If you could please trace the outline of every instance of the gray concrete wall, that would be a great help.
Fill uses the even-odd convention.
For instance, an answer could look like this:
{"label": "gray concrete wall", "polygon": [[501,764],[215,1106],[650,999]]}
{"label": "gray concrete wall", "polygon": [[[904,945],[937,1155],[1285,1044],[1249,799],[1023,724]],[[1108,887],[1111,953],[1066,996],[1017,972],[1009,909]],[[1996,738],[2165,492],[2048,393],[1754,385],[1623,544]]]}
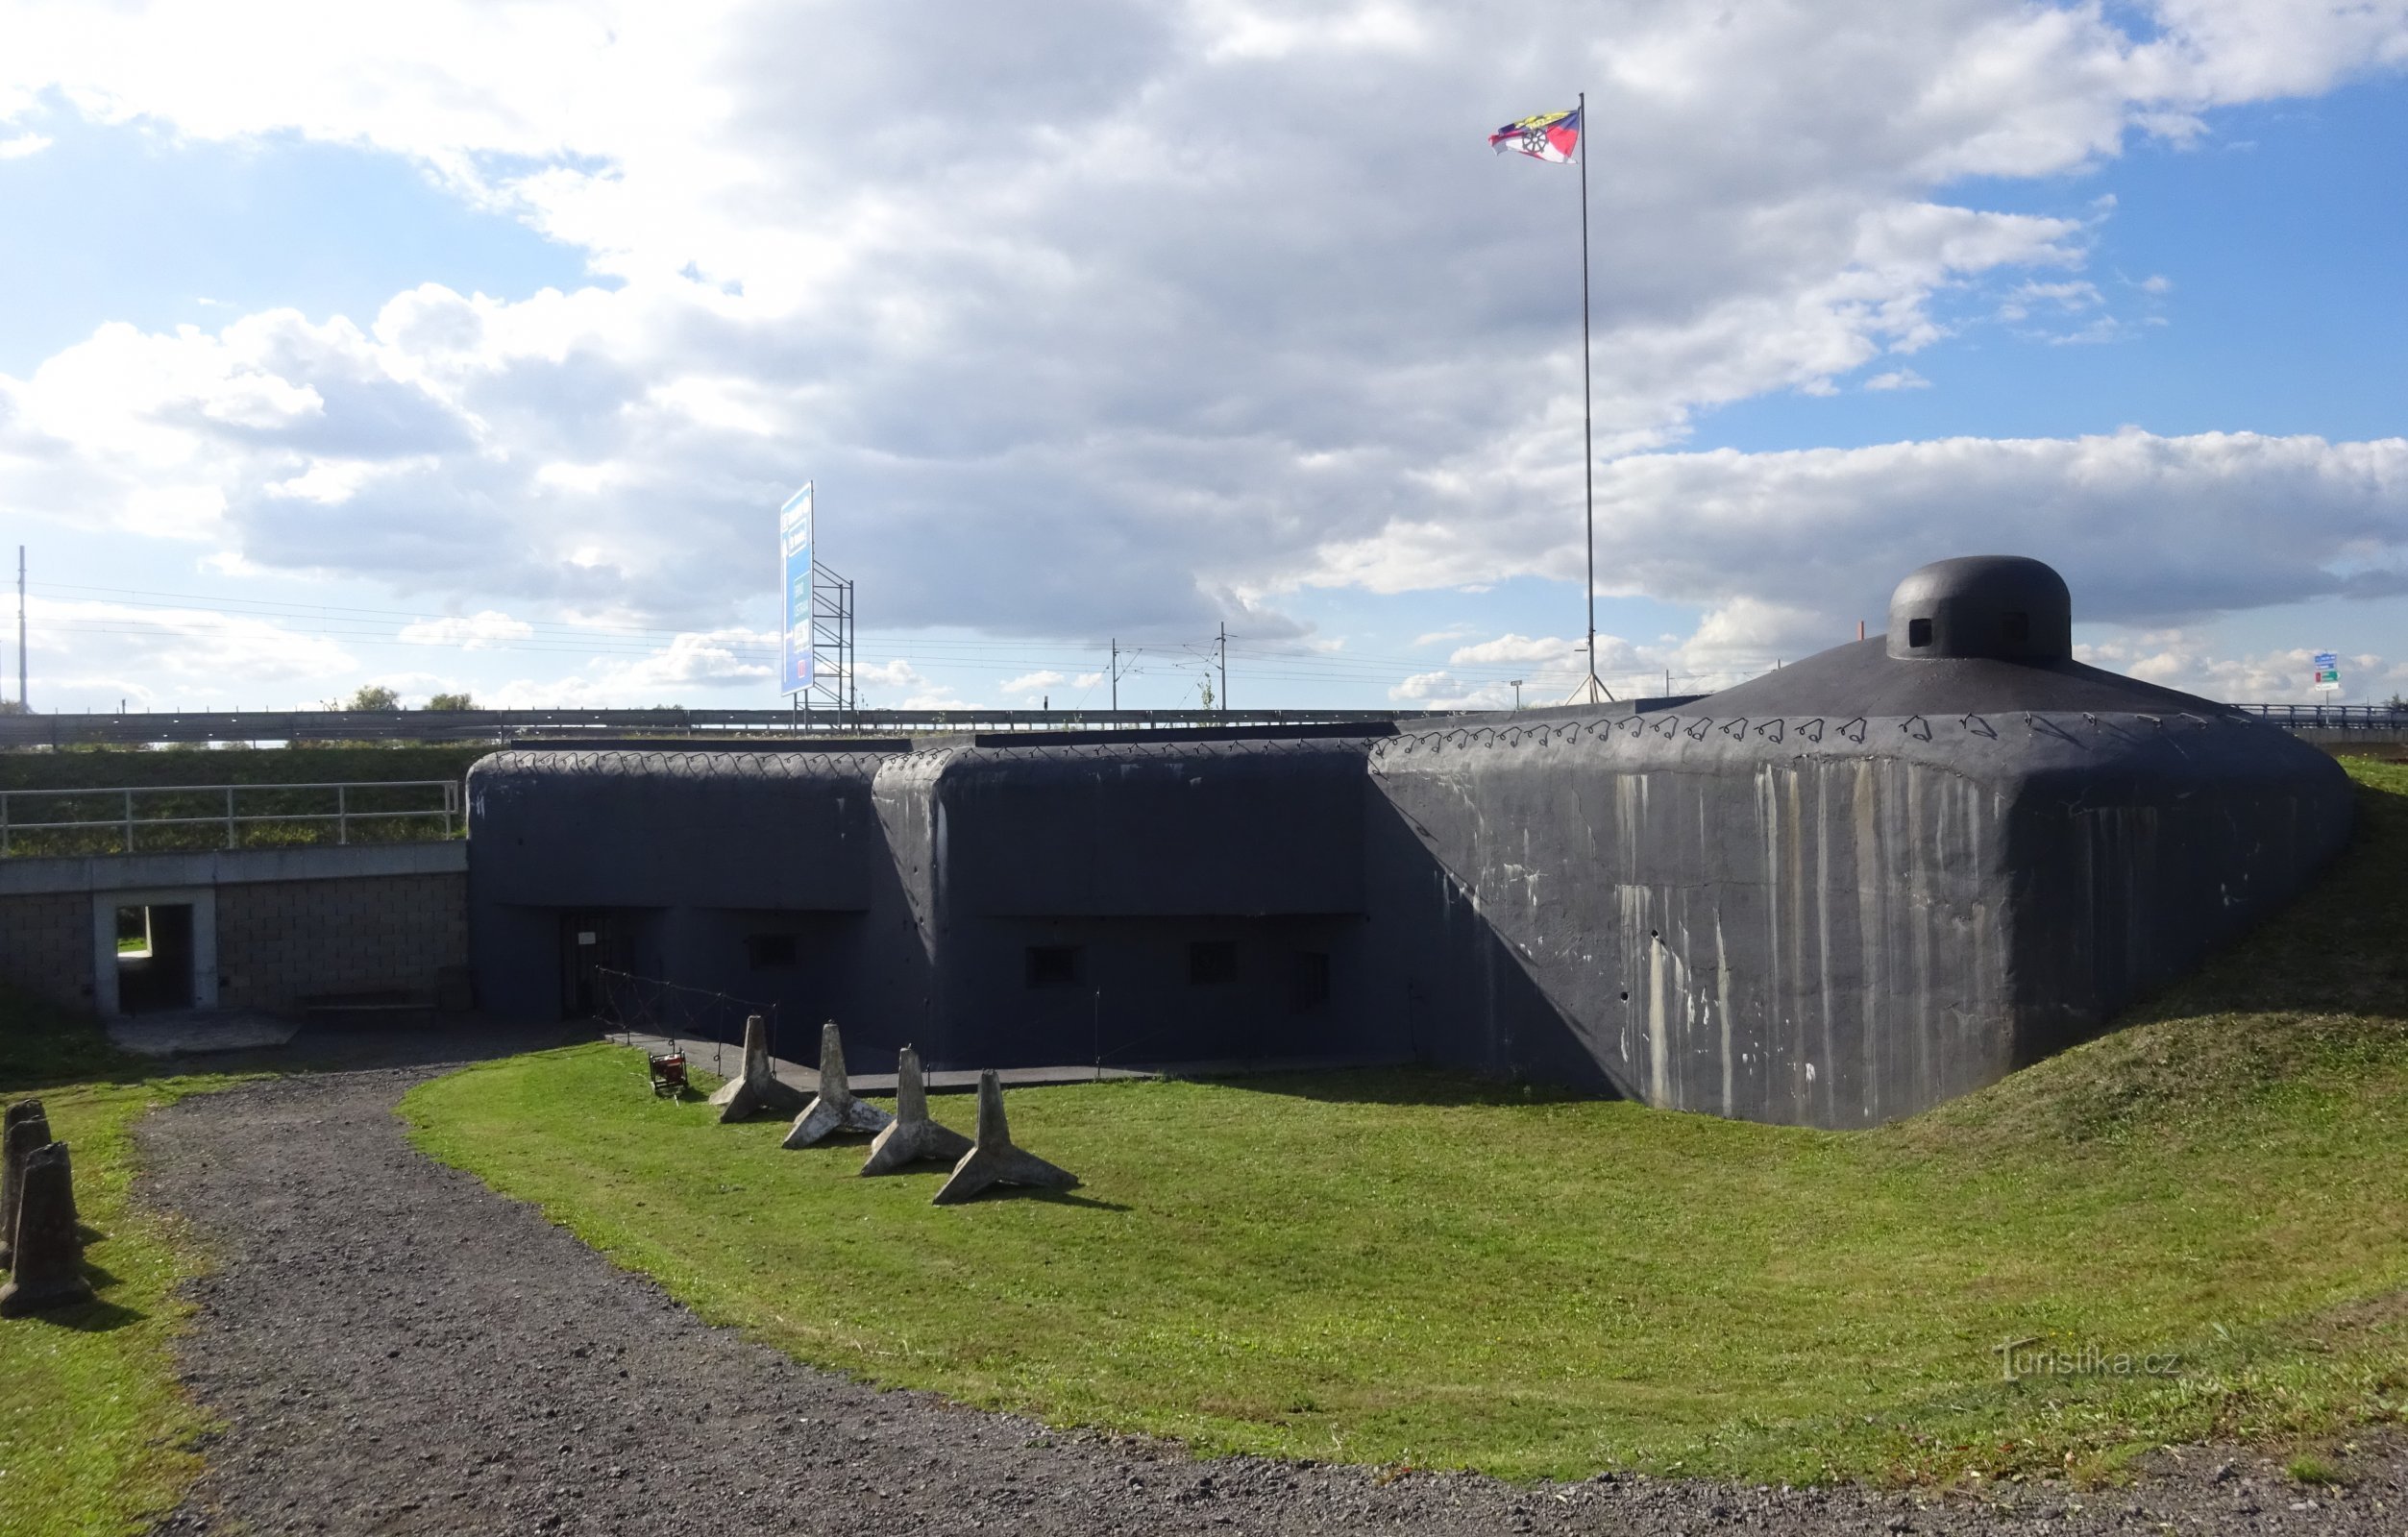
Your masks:
{"label": "gray concrete wall", "polygon": [[[1634,1096],[1665,1108],[1828,1127],[1869,1126],[1961,1095],[2087,1034],[2290,900],[2347,839],[2352,790],[2334,763],[2282,732],[2080,666],[1886,659],[1876,641],[1670,711],[1553,711],[1512,725],[1447,724],[1379,741],[956,748],[791,771],[622,755],[612,764],[525,760],[508,787],[472,775],[474,949],[487,1005],[535,1015],[559,1011],[561,925],[580,910],[627,927],[632,964],[657,977],[776,1001],[787,1024],[834,1015],[864,1070],[881,1070],[905,1041],[942,1067],[1288,1058],[1428,1061]],[[737,970],[745,933],[787,923],[800,938],[792,977]],[[1884,698],[1900,708],[1871,717],[1781,708],[1783,698]],[[1329,997],[1293,1008],[1298,957],[1326,957]],[[1033,947],[1075,949],[1076,975],[1038,984],[1029,967]],[[1199,981],[1191,946],[1231,945],[1228,976]]]}
{"label": "gray concrete wall", "polygon": [[468,965],[466,874],[452,872],[221,885],[216,889],[217,964],[220,1005],[288,1012],[312,999],[348,994],[398,992],[431,998],[439,969]]}
{"label": "gray concrete wall", "polygon": [[1829,1127],[1869,1126],[1966,1093],[2096,1029],[2135,998],[2181,974],[2301,890],[2347,836],[2350,789],[2334,765],[2271,729],[2217,717],[2166,721],[2094,716],[1722,719],[1684,712],[1652,720],[1596,721],[1509,733],[1411,734],[1373,749],[1372,780],[1547,1002],[1483,987],[1462,1041],[1506,1071],[1536,1071],[1551,1011],[1619,1089],[1661,1107]]}
{"label": "gray concrete wall", "polygon": [[466,844],[439,842],[0,861],[0,976],[64,1004],[113,1013],[117,1008],[113,921],[118,907],[178,902],[195,908],[194,995],[197,1003],[287,1011],[327,994],[387,991],[431,995],[439,968],[467,965]]}
{"label": "gray concrete wall", "polygon": [[69,1008],[92,1007],[95,958],[92,929],[92,897],[85,892],[54,891],[0,895],[0,975],[12,985]]}

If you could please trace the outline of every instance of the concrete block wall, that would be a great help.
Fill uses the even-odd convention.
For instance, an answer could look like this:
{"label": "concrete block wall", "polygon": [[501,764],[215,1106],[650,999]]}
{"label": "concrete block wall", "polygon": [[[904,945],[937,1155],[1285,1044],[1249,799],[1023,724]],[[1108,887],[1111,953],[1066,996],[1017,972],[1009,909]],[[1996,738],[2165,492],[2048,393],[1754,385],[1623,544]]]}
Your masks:
{"label": "concrete block wall", "polygon": [[15,986],[63,1005],[84,1009],[91,1006],[94,956],[92,896],[82,891],[0,895],[0,975]]}
{"label": "concrete block wall", "polygon": [[328,995],[393,991],[431,994],[438,968],[468,964],[466,874],[446,872],[223,885],[217,894],[219,996],[224,1006],[290,1011],[305,1000]]}

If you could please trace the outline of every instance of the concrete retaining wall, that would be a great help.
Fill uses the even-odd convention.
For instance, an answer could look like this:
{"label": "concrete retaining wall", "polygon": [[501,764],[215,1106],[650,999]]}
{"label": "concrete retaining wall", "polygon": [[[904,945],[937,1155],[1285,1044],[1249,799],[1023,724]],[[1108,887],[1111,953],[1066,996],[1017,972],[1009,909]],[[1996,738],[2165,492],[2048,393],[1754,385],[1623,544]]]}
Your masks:
{"label": "concrete retaining wall", "polygon": [[279,1012],[292,1011],[309,998],[377,992],[430,994],[438,969],[468,965],[466,874],[461,872],[220,885],[217,890],[217,960],[221,1005]]}
{"label": "concrete retaining wall", "polygon": [[92,1005],[94,966],[92,899],[84,893],[43,892],[23,894],[0,894],[0,977],[35,994],[70,1007],[85,1008]]}
{"label": "concrete retaining wall", "polygon": [[115,915],[120,907],[175,905],[193,909],[193,1004],[291,1011],[308,999],[336,994],[397,992],[432,997],[439,970],[468,964],[466,844],[451,842],[13,860],[0,862],[0,977],[62,1004],[118,1012]]}

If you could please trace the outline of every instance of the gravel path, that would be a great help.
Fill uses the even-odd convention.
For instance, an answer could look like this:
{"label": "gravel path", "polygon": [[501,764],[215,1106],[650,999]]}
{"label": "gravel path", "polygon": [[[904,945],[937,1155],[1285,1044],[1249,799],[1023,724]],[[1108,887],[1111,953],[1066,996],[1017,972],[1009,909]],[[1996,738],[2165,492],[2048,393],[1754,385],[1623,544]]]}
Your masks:
{"label": "gravel path", "polygon": [[211,1469],[161,1531],[423,1533],[1151,1532],[2050,1532],[2222,1531],[2397,1533],[2408,1528],[2408,1449],[2352,1459],[2350,1489],[2308,1499],[2262,1462],[2196,1450],[2133,1490],[2016,1489],[2007,1504],[1621,1478],[1523,1488],[1470,1476],[1413,1475],[1383,1483],[1371,1471],[1233,1458],[1199,1462],[1159,1443],[1047,1431],[1034,1422],[959,1408],[928,1395],[872,1391],[701,1324],[649,1281],[616,1270],[538,1215],[409,1147],[392,1106],[429,1068],[374,1068],[286,1079],[184,1101],[144,1123],[147,1194],[193,1221],[222,1264],[192,1289],[201,1309],[184,1348],[187,1380],[229,1426],[205,1451]]}

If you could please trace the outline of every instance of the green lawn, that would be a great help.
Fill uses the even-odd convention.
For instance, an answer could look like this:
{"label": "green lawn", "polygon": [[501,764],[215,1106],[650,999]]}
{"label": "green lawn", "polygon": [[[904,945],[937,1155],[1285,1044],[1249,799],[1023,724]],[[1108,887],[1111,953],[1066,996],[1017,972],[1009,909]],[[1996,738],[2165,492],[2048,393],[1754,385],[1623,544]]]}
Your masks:
{"label": "green lawn", "polygon": [[[720,1128],[704,1106],[652,1100],[634,1054],[599,1044],[492,1064],[423,1086],[404,1104],[422,1147],[544,1208],[619,1263],[652,1274],[698,1309],[815,1362],[979,1404],[1188,1438],[1197,1449],[1576,1476],[1609,1466],[1781,1478],[2016,1476],[2045,1467],[2098,1473],[2152,1445],[2229,1433],[2290,1442],[2408,1418],[2408,967],[2397,940],[2408,908],[2408,768],[2357,763],[2365,821],[2353,855],[2311,899],[2120,1032],[1935,1112],[1869,1134],[1823,1134],[1539,1096],[1439,1074],[1388,1073],[1021,1090],[1010,1097],[1020,1138],[1088,1180],[1079,1196],[929,1208],[934,1176],[858,1180],[859,1150],[779,1151],[780,1125]],[[1995,1347],[2015,1340],[2029,1354],[2179,1357],[2168,1375],[2027,1375],[2006,1381]],[[970,1102],[944,1098],[936,1113],[967,1130]]]}
{"label": "green lawn", "polygon": [[177,1285],[202,1269],[199,1251],[176,1226],[130,1199],[135,1163],[131,1126],[153,1108],[229,1082],[221,1078],[145,1078],[146,1066],[119,1056],[91,1022],[15,995],[0,993],[0,1100],[39,1093],[55,1134],[72,1148],[80,1214],[101,1236],[86,1252],[100,1300],[86,1306],[0,1323],[0,1531],[14,1537],[135,1532],[174,1506],[202,1464],[192,1446],[208,1421],[182,1390],[171,1358],[172,1342],[190,1308],[174,1296]]}

